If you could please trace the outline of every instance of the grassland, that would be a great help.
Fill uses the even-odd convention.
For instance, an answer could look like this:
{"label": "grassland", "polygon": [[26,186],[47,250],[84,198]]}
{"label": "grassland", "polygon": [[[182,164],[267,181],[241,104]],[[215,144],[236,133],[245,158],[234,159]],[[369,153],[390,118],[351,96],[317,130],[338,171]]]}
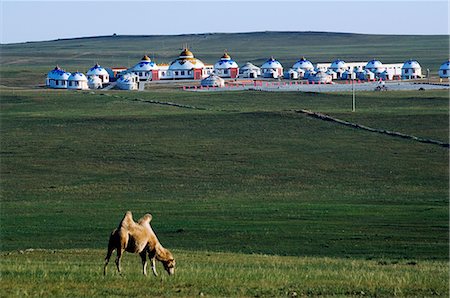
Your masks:
{"label": "grassland", "polygon": [[[192,93],[164,87],[152,88],[145,92],[98,91],[92,92],[70,92],[36,88],[52,65],[58,63],[67,68],[86,69],[97,61],[106,66],[111,63],[133,63],[149,50],[168,58],[178,55],[178,45],[189,41],[198,57],[213,63],[224,47],[244,61],[258,62],[273,54],[293,61],[303,54],[317,62],[338,58],[368,59],[374,56],[387,63],[416,57],[424,67],[441,64],[448,52],[448,36],[407,37],[287,33],[280,39],[276,33],[229,35],[220,34],[173,37],[110,37],[1,46],[0,129],[0,212],[1,296],[172,296],[191,297],[196,295],[253,297],[291,296],[294,292],[301,296],[448,296],[449,209],[448,202],[448,148],[357,130],[294,113],[299,109],[308,109],[361,124],[448,142],[449,95],[447,91],[361,92],[357,94],[357,112],[351,113],[351,94],[233,92],[229,93]],[[174,278],[141,277],[139,257],[127,255],[124,261],[126,276],[119,277],[112,266],[106,279],[101,276],[102,260],[108,237],[126,210],[132,210],[137,218],[148,211],[154,215],[153,226],[164,246],[174,250],[179,270]],[[273,41],[274,47],[257,46],[255,53],[246,50],[248,44],[261,45],[264,38]],[[198,108],[185,108],[148,103],[152,101],[177,103]],[[26,53],[33,53],[34,63],[30,67]],[[388,44],[398,45],[388,53]],[[381,45],[373,53],[373,44]],[[17,88],[18,84],[33,88]],[[354,43],[349,49],[341,46]]]}
{"label": "grassland", "polygon": [[[448,292],[448,265],[442,262],[427,261],[360,260],[335,258],[287,257],[260,255],[246,255],[229,253],[197,252],[174,250],[179,262],[178,273],[171,278],[166,275],[145,277],[141,274],[139,256],[125,255],[123,264],[124,276],[119,276],[112,265],[105,278],[102,274],[102,263],[103,251],[95,250],[54,250],[48,251],[16,252],[1,256],[0,263],[2,270],[2,296],[87,297],[200,297],[273,297],[320,296],[391,297],[395,296],[412,297],[446,296]],[[162,274],[162,266],[157,269]]]}

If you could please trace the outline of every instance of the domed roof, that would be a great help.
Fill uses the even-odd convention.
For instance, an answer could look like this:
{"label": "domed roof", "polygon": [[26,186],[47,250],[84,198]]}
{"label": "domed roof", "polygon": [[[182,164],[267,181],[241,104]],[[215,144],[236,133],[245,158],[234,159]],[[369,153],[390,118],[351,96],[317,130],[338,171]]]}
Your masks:
{"label": "domed roof", "polygon": [[345,68],[345,61],[338,59],[336,60],[334,60],[331,64],[330,68],[332,69],[336,69]]}
{"label": "domed roof", "polygon": [[47,77],[49,78],[47,79],[62,80],[66,80],[69,78],[70,74],[71,73],[66,72],[57,65],[54,69],[49,72],[48,73]]}
{"label": "domed roof", "polygon": [[201,85],[204,86],[223,86],[224,84],[224,80],[218,76],[213,74],[210,75],[202,80],[201,81]]}
{"label": "domed roof", "polygon": [[68,81],[87,81],[87,79],[85,75],[83,73],[79,72],[74,72],[76,73],[73,73],[69,76]]}
{"label": "domed roof", "polygon": [[441,70],[450,70],[450,60],[447,61],[441,64],[440,68],[438,69]]}
{"label": "domed roof", "polygon": [[272,57],[266,61],[261,67],[261,68],[268,69],[278,69],[283,68],[280,62],[275,59]]}
{"label": "domed roof", "polygon": [[409,60],[405,62],[402,67],[404,69],[420,69],[421,67],[419,63],[417,61],[413,60]]}
{"label": "domed roof", "polygon": [[247,70],[259,70],[259,67],[258,67],[253,64],[249,62],[248,62],[243,66],[241,68],[242,71]]}
{"label": "domed roof", "polygon": [[91,68],[87,71],[87,73],[88,76],[95,75],[109,75],[107,71],[97,63],[97,64],[93,65],[95,66]]}
{"label": "domed roof", "polygon": [[194,58],[194,56],[192,52],[187,48],[185,48],[180,54],[179,58]]}
{"label": "domed roof", "polygon": [[204,63],[198,59],[194,57],[193,53],[186,48],[181,52],[181,53],[178,59],[174,60],[169,66],[169,70],[189,70],[195,68],[195,69],[204,68]]}
{"label": "domed roof", "polygon": [[311,61],[308,60],[304,57],[303,57],[295,63],[292,67],[294,69],[299,69],[307,70],[314,69],[314,67]]}
{"label": "domed roof", "polygon": [[378,60],[373,59],[375,60],[370,60],[366,65],[366,70],[367,68],[369,69],[378,68],[382,67],[382,63]]}
{"label": "domed roof", "polygon": [[238,64],[233,60],[231,58],[228,54],[229,53],[224,53],[224,54],[221,58],[214,66],[215,69],[225,69],[234,68],[238,68]]}
{"label": "domed roof", "polygon": [[158,68],[157,64],[150,59],[147,55],[144,55],[139,63],[132,67],[132,70],[135,71],[146,71],[157,70]]}

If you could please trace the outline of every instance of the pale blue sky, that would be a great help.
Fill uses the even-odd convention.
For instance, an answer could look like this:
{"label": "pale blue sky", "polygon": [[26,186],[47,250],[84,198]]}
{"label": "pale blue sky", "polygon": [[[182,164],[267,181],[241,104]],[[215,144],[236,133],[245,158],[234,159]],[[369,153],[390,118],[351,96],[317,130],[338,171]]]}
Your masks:
{"label": "pale blue sky", "polygon": [[405,0],[389,1],[362,1],[352,0],[346,1],[328,0],[310,1],[302,0],[280,1],[258,1],[254,0],[240,1],[215,0],[203,1],[86,1],[21,1],[1,0],[1,43],[49,40],[64,38],[118,34],[136,35],[206,33],[211,32],[295,31],[320,31],[380,34],[449,34],[449,1],[409,1]]}

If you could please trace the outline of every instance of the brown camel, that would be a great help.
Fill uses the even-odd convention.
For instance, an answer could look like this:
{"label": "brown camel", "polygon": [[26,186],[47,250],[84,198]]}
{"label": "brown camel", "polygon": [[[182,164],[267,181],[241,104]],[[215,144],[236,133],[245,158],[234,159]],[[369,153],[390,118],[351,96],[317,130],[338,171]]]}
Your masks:
{"label": "brown camel", "polygon": [[156,236],[150,225],[152,218],[152,214],[145,214],[136,224],[132,217],[132,213],[128,211],[116,229],[110,235],[107,254],[105,258],[104,275],[106,275],[106,269],[110,258],[114,250],[117,250],[116,264],[118,272],[121,274],[120,260],[124,251],[140,254],[143,267],[143,274],[147,276],[147,254],[151,262],[152,271],[156,277],[157,275],[155,260],[160,261],[169,275],[173,275],[175,270],[175,261],[171,252],[163,247]]}

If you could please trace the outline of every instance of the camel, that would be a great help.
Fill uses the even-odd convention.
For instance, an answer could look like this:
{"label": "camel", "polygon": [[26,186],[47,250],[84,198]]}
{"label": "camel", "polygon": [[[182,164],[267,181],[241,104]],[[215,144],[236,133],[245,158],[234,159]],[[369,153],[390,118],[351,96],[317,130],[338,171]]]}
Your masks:
{"label": "camel", "polygon": [[113,251],[117,249],[117,256],[115,261],[118,272],[121,274],[120,260],[124,251],[132,253],[138,253],[141,257],[143,269],[143,274],[147,276],[147,254],[151,262],[151,267],[154,275],[158,276],[156,269],[155,259],[156,260],[160,261],[169,275],[173,275],[175,271],[175,261],[173,256],[170,251],[163,247],[156,236],[150,225],[152,218],[152,214],[146,214],[137,222],[139,223],[134,222],[131,211],[127,211],[117,229],[114,229],[110,236],[109,241],[107,254],[105,258],[104,275],[106,275],[106,269]]}

